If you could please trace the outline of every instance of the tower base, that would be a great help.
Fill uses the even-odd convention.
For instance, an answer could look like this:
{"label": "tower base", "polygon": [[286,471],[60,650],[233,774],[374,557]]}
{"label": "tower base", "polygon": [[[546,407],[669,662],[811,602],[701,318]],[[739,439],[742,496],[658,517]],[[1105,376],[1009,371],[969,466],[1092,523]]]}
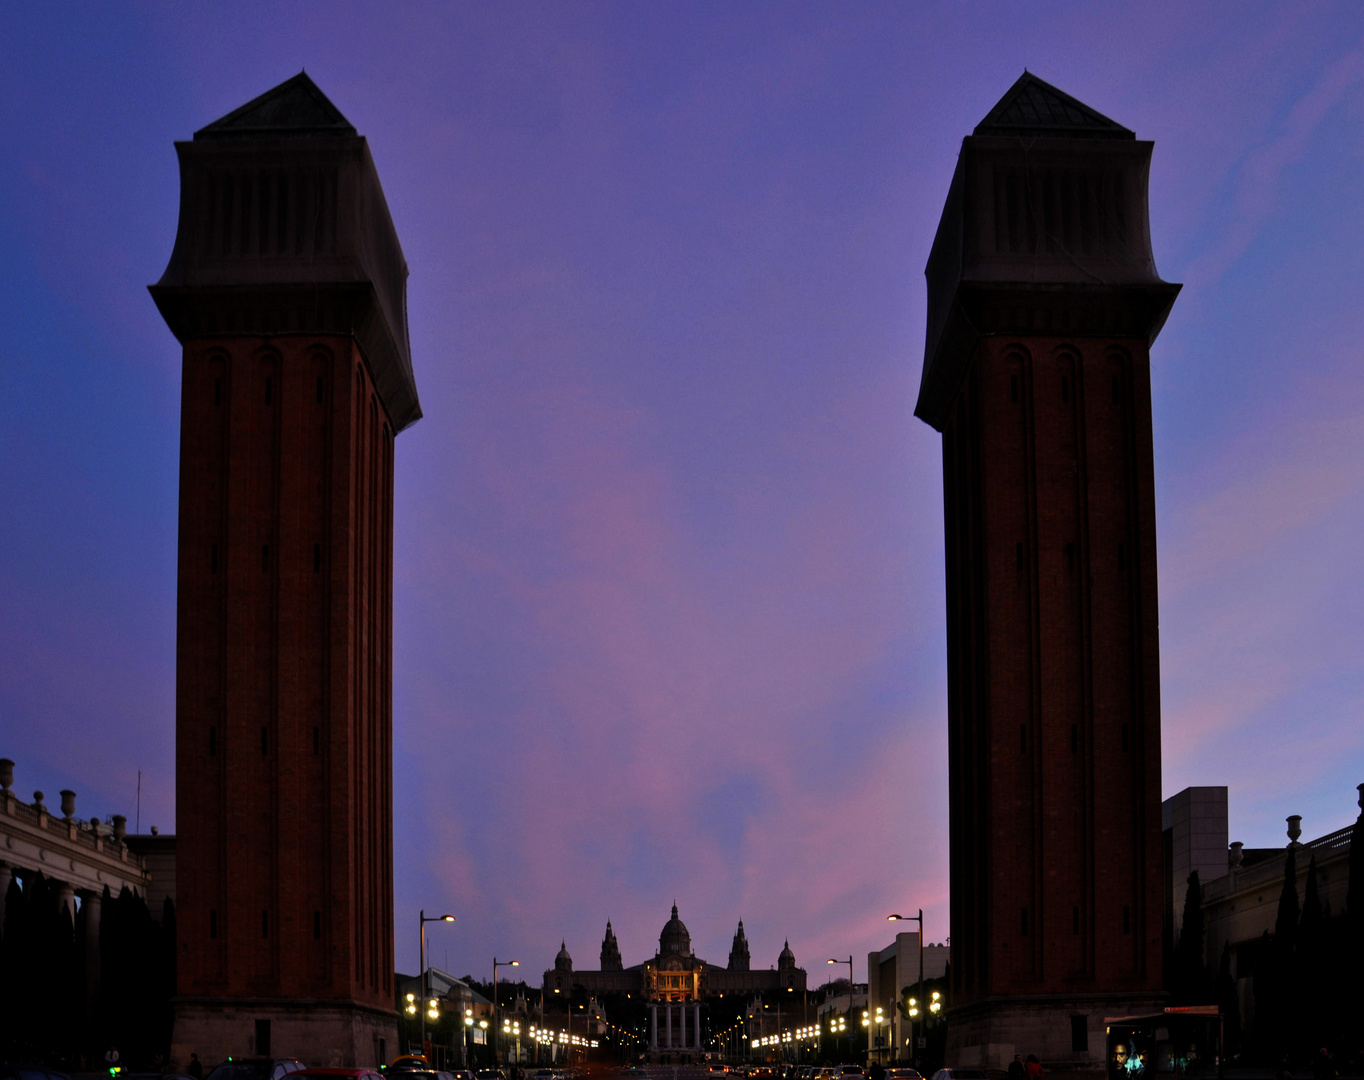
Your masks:
{"label": "tower base", "polygon": [[197,1053],[206,1071],[229,1057],[265,1056],[295,1058],[310,1066],[353,1067],[379,1067],[398,1053],[397,1013],[354,1002],[309,999],[185,998],[176,999],[170,1065],[183,1072],[191,1053]]}
{"label": "tower base", "polygon": [[1014,1055],[1036,1055],[1051,1072],[1060,1071],[1076,1075],[1100,1075],[1106,1071],[1106,1042],[1105,1017],[1158,1013],[1166,1003],[1165,994],[1155,993],[1140,995],[1126,994],[1022,997],[982,1002],[949,1011],[945,1062],[951,1066],[1006,1070]]}

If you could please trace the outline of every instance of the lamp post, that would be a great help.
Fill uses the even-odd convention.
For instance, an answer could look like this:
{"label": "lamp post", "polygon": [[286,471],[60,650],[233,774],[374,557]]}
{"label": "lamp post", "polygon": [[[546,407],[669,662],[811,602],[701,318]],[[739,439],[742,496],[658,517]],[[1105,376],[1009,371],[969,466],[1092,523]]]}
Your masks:
{"label": "lamp post", "polygon": [[499,1013],[497,994],[497,971],[500,966],[518,967],[520,962],[516,960],[508,961],[498,961],[494,956],[493,961],[493,1022],[492,1027],[494,1043],[494,1062],[496,1063],[498,1055],[496,1051]]}
{"label": "lamp post", "polygon": [[426,917],[422,908],[419,912],[420,928],[420,942],[419,959],[421,970],[422,996],[421,1009],[421,1052],[424,1057],[426,1053],[426,1023],[427,1013],[430,1008],[429,997],[429,981],[427,975],[425,940],[425,925],[429,922],[445,922],[452,923],[456,921],[455,916],[448,914],[436,917]]}
{"label": "lamp post", "polygon": [[[847,962],[840,959],[828,959],[826,964],[833,965],[846,963],[849,968],[849,1013],[852,1010],[854,1001],[853,978],[853,958],[851,954]],[[852,1036],[850,1036],[850,1045],[852,1040]]]}
{"label": "lamp post", "polygon": [[914,1015],[924,997],[923,946],[924,933],[922,909],[918,909],[917,916],[902,916],[898,914],[892,914],[887,917],[888,921],[918,921],[918,946],[919,962],[918,1001],[914,1002],[911,1012],[911,1037],[914,1041],[914,1048],[913,1061],[916,1067],[919,1063],[919,1052],[918,1040],[915,1036],[914,1021]]}

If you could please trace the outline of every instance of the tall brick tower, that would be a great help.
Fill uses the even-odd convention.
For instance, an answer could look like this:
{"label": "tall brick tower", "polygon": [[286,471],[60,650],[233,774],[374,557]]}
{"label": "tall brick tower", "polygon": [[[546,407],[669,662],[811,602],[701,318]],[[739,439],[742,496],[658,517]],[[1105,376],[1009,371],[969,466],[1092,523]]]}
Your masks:
{"label": "tall brick tower", "polygon": [[1103,1016],[1139,1012],[1161,1003],[1162,892],[1157,592],[1149,352],[1180,288],[1158,278],[1150,244],[1147,191],[1152,144],[1026,72],[964,141],[927,267],[928,321],[924,369],[916,414],[943,434],[948,632],[952,1003],[948,1055],[957,1064],[1003,1067],[1017,1050],[1084,1067],[1103,1063]]}
{"label": "tall brick tower", "polygon": [[207,1063],[235,1054],[295,1055],[314,1063],[374,1065],[394,1049],[391,740],[391,627],[393,436],[420,417],[406,333],[405,262],[366,142],[302,73],[177,144],[181,176],[180,224],[169,265],[151,295],[183,348],[176,700],[179,956],[173,1056],[182,1063],[193,1050]]}

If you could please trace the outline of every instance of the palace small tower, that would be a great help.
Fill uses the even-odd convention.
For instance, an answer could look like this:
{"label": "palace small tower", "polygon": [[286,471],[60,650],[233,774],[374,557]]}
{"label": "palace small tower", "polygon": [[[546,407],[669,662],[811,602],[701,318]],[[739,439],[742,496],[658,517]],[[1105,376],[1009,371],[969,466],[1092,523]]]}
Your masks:
{"label": "palace small tower", "polygon": [[421,416],[409,355],[403,255],[365,139],[302,73],[176,144],[181,178],[180,222],[169,264],[151,296],[182,347],[176,699],[178,980],[172,1058],[182,1066],[193,1050],[207,1063],[233,1056],[294,1056],[323,1065],[378,1066],[397,1050],[394,1004],[391,751],[393,437]]}
{"label": "palace small tower", "polygon": [[1149,351],[1180,288],[1159,278],[1150,245],[1147,193],[1152,144],[1026,72],[964,141],[927,267],[928,319],[924,369],[916,413],[943,435],[947,594],[952,1006],[947,1057],[958,1064],[1003,1068],[1016,1048],[1065,1066],[1103,1067],[1103,1016],[1151,1011],[1161,1005],[1162,865],[1156,550]]}
{"label": "palace small tower", "polygon": [[750,952],[742,921],[740,919],[732,944],[727,967],[729,971],[741,971],[745,972],[750,970]]}
{"label": "palace small tower", "polygon": [[600,954],[600,970],[605,971],[622,971],[624,966],[619,946],[610,921],[608,920]]}

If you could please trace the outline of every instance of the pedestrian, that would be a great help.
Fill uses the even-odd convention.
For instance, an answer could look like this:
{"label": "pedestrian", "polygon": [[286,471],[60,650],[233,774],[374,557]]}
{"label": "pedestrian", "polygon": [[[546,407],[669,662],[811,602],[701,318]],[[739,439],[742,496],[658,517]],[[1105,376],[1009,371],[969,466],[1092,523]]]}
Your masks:
{"label": "pedestrian", "polygon": [[189,1062],[186,1069],[186,1074],[195,1080],[202,1080],[203,1074],[202,1065],[198,1057],[197,1053],[191,1053]]}
{"label": "pedestrian", "polygon": [[885,1080],[886,1071],[880,1061],[878,1060],[872,1064],[868,1074],[868,1080]]}
{"label": "pedestrian", "polygon": [[1337,1073],[1331,1053],[1327,1048],[1322,1047],[1315,1059],[1313,1065],[1313,1074],[1314,1080],[1335,1080]]}
{"label": "pedestrian", "polygon": [[106,1052],[104,1056],[105,1063],[111,1075],[116,1074],[120,1068],[120,1056],[116,1047],[111,1044]]}
{"label": "pedestrian", "polygon": [[1288,1058],[1285,1054],[1281,1059],[1277,1070],[1275,1074],[1275,1080],[1296,1080],[1290,1068]]}
{"label": "pedestrian", "polygon": [[1044,1075],[1044,1071],[1042,1065],[1037,1057],[1033,1054],[1029,1054],[1026,1059],[1025,1064],[1025,1069],[1027,1080],[1040,1080]]}
{"label": "pedestrian", "polygon": [[1021,1054],[1016,1053],[1013,1057],[1013,1061],[1009,1064],[1007,1072],[1007,1080],[1026,1080],[1027,1075]]}

